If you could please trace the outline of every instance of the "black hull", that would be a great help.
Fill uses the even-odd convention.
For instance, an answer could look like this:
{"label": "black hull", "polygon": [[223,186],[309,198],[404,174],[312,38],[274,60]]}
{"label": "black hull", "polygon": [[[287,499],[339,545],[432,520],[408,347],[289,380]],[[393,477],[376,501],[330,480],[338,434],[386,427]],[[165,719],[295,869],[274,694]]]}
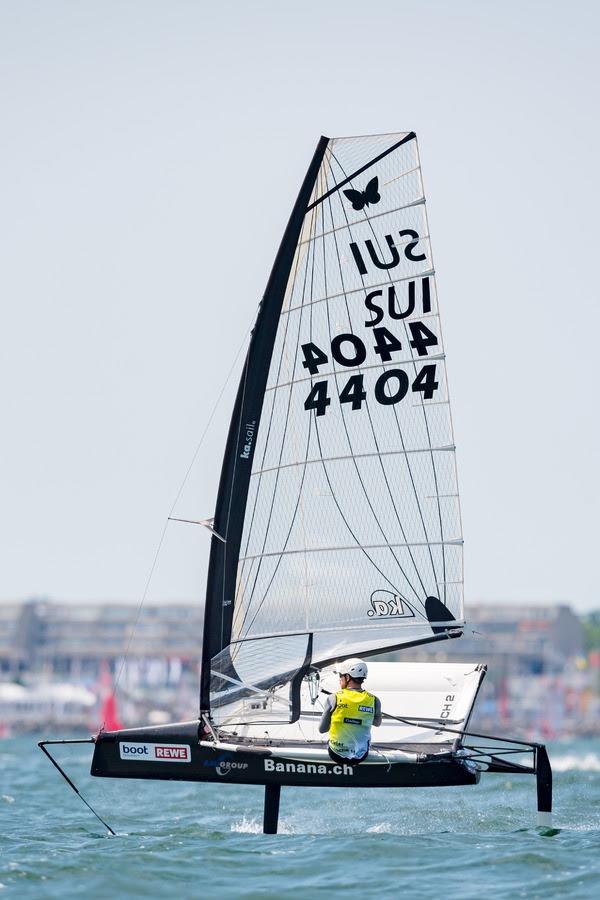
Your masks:
{"label": "black hull", "polygon": [[98,777],[127,778],[263,785],[349,787],[430,787],[477,784],[480,773],[471,771],[458,761],[450,758],[441,760],[410,763],[373,764],[365,763],[358,766],[338,765],[325,758],[318,760],[302,760],[294,755],[284,756],[280,748],[234,746],[231,750],[198,744],[197,724],[187,723],[176,730],[175,726],[102,734],[96,739],[90,774]]}

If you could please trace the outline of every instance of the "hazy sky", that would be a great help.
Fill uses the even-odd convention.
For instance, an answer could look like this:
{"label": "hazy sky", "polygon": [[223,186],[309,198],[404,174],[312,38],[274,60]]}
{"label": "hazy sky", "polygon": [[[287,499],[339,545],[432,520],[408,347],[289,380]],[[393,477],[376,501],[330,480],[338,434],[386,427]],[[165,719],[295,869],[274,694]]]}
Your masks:
{"label": "hazy sky", "polygon": [[[34,2],[0,1],[0,125],[1,441],[0,598],[139,599],[164,523],[216,398],[255,312],[289,213],[318,137],[415,130],[419,138],[445,340],[457,446],[465,539],[465,601],[564,601],[582,610],[600,606],[594,567],[598,553],[599,440],[595,338],[600,325],[595,270],[598,241],[598,82],[599,5],[594,2],[393,2],[348,0],[288,2],[148,2]],[[170,524],[149,597],[162,600],[203,597],[209,536],[201,528]],[[232,395],[228,390],[177,507],[179,516],[211,516]]]}

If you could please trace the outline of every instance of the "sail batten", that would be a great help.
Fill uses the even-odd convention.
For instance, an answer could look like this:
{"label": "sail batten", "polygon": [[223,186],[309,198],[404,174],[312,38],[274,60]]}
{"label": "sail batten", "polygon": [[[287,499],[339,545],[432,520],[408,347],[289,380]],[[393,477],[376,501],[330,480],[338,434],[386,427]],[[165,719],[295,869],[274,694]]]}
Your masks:
{"label": "sail batten", "polygon": [[[338,368],[323,372],[321,377],[326,378],[338,375],[351,374],[355,372],[364,372],[373,369],[381,369],[411,365],[415,363],[414,357],[387,362],[381,362],[368,366],[346,367],[343,369]],[[266,386],[265,393],[313,380],[310,376],[304,378],[302,377],[289,381]],[[445,360],[445,353],[438,354],[432,354],[427,357],[429,361]]]}
{"label": "sail batten", "polygon": [[[308,668],[335,658],[444,639],[462,627],[462,534],[453,435],[433,261],[416,138],[413,133],[327,141],[303,188],[304,206],[294,208],[294,237],[288,229],[285,256],[288,273],[279,272],[276,304],[272,299],[268,328],[261,309],[232,421],[214,528],[228,540],[220,549],[212,540],[208,600],[221,631],[205,638],[203,673],[203,709],[208,709],[211,693],[223,716],[241,721],[253,713],[232,707],[244,701],[243,680],[260,691],[278,691],[278,710],[285,710],[280,691],[289,685],[289,715],[293,715],[299,680]],[[253,415],[247,402],[248,382],[255,399]],[[228,503],[235,516],[223,515]]]}
{"label": "sail batten", "polygon": [[[335,227],[321,233],[317,232],[313,235],[301,241],[299,246],[303,246],[315,241],[319,241],[319,238],[328,236],[334,233],[338,233],[351,227],[349,223],[345,222]],[[381,216],[388,216],[393,214],[425,203],[425,198],[422,197],[418,199],[392,209],[381,212],[370,216],[371,222]],[[411,240],[406,240],[399,245],[405,244],[409,244]],[[423,237],[429,238],[429,235],[424,235]]]}
{"label": "sail batten", "polygon": [[[330,294],[329,296],[317,297],[298,306],[287,307],[282,310],[282,316],[295,311],[303,307],[325,302],[330,302],[341,297],[347,296],[353,293],[364,291],[364,286],[355,287],[355,288],[343,291],[337,294]],[[371,285],[371,289],[389,287],[403,282],[416,280],[414,274],[395,279],[389,278],[385,281]],[[423,272],[418,276],[420,279],[429,276],[433,276],[435,272],[434,268]],[[429,312],[426,313],[422,312],[416,318],[423,318],[428,316],[437,315],[437,311],[433,313]]]}
{"label": "sail batten", "polygon": [[390,548],[407,547],[432,547],[461,545],[463,540],[458,540],[396,543],[372,544],[360,544],[360,546],[352,545],[342,546],[338,545],[330,547],[305,547],[293,550],[284,550],[260,554],[253,556],[239,557],[240,562],[274,556],[283,556],[292,554],[303,553],[307,554],[329,552],[337,552]]}
{"label": "sail batten", "polygon": [[[266,634],[248,637],[231,642],[230,647],[235,650],[236,645],[248,644],[252,642],[266,641],[277,638],[290,637],[307,636],[307,631],[279,631]],[[360,626],[356,624],[350,624],[342,626],[315,629],[311,632],[313,637],[326,634],[356,631]],[[465,621],[456,619],[450,621],[444,620],[429,622],[430,627],[437,627],[452,630],[465,627]],[[417,621],[407,621],[402,623],[402,629],[417,628],[422,628],[422,623]],[[395,623],[391,620],[386,627],[394,629]],[[220,675],[227,680],[229,680],[229,676]],[[233,682],[237,679],[231,679]]]}
{"label": "sail batten", "polygon": [[[282,465],[273,467],[255,470],[251,477],[282,469],[321,463],[344,461],[350,459],[366,459],[376,457],[394,456],[411,453],[452,452],[456,449],[454,445],[447,445],[436,447],[421,447],[406,449],[399,449],[387,451],[378,451],[371,453],[364,453],[348,455],[299,460]],[[458,496],[458,494],[446,494],[441,496]],[[433,499],[435,495],[430,495],[429,499]]]}

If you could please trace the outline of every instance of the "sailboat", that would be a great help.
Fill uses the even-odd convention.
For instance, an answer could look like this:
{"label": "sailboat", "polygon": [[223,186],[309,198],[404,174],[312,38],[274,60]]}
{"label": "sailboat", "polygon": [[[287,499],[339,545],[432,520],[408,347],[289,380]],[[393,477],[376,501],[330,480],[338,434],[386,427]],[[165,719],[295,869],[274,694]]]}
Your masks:
{"label": "sailboat", "polygon": [[[465,626],[463,603],[463,544],[453,429],[434,269],[416,134],[409,132],[319,140],[288,222],[261,303],[243,367],[226,443],[211,537],[202,647],[199,716],[190,722],[100,732],[93,740],[92,776],[265,785],[264,832],[277,832],[281,786],[404,787],[476,785],[484,771],[536,774],[540,823],[550,824],[551,771],[544,745],[495,738],[493,744],[475,744],[468,723],[487,667],[470,663],[370,662],[368,688],[382,699],[384,717],[364,762],[356,767],[333,761],[318,727],[324,696],[336,688],[335,662],[460,638]],[[532,754],[529,764],[513,761],[521,753]]]}

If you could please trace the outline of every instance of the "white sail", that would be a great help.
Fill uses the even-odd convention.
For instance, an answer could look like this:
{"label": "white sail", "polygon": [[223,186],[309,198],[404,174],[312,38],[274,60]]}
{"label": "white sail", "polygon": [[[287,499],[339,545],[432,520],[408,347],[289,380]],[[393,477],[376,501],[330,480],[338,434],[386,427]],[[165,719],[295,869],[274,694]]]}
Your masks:
{"label": "white sail", "polygon": [[228,686],[267,684],[290,676],[307,663],[317,666],[342,656],[357,655],[429,640],[463,623],[462,537],[453,434],[433,263],[417,145],[413,134],[330,139],[325,151],[302,228],[279,317],[260,420],[240,423],[240,455],[252,449],[252,465],[238,562],[230,644],[214,671],[236,670],[219,683],[215,696],[227,696]]}

